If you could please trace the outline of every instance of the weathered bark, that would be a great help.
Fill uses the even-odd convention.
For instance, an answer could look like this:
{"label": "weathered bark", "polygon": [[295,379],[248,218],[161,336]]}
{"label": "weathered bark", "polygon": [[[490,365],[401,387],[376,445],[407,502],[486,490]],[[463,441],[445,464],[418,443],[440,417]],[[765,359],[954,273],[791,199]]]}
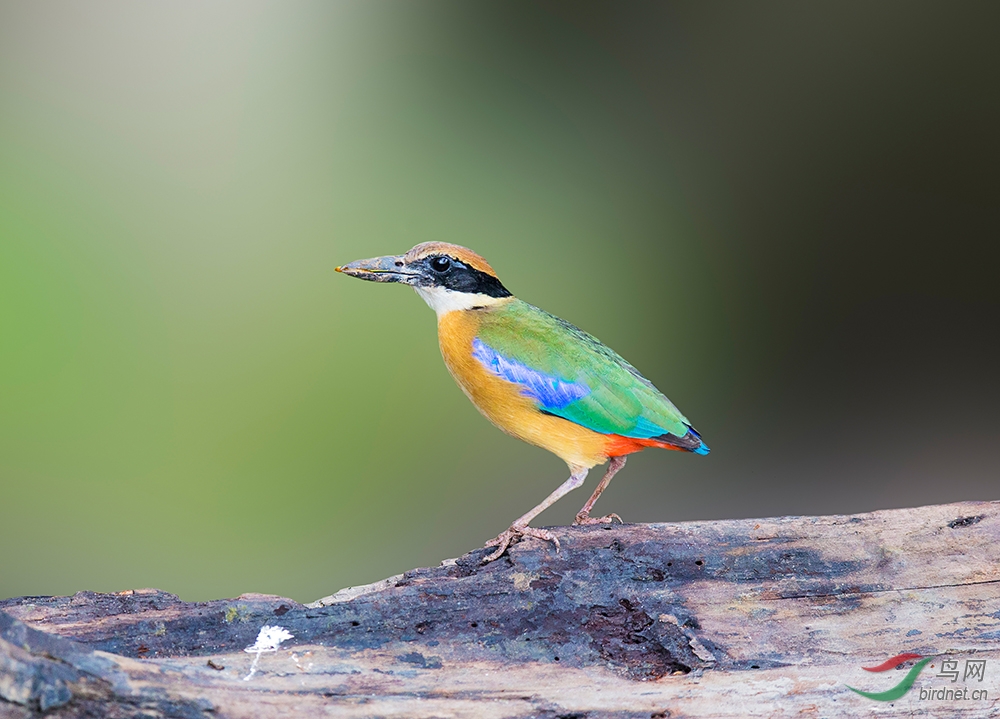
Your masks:
{"label": "weathered bark", "polygon": [[[1000,502],[980,502],[878,512],[863,515],[553,529],[563,544],[558,554],[547,542],[524,540],[494,564],[480,566],[485,549],[365,587],[352,588],[305,606],[287,599],[260,595],[189,604],[156,589],[50,598],[26,597],[0,603],[0,717],[162,716],[191,717],[368,716],[573,717],[911,715],[1000,717]],[[985,680],[941,678],[928,666],[909,693],[891,704],[858,697],[847,685],[878,692],[897,684],[906,671],[875,674],[861,670],[902,652],[987,660]],[[255,657],[244,652],[264,625],[281,626],[293,635],[276,652],[262,654],[253,676],[246,680]],[[987,690],[987,699],[920,700],[921,688]]]}

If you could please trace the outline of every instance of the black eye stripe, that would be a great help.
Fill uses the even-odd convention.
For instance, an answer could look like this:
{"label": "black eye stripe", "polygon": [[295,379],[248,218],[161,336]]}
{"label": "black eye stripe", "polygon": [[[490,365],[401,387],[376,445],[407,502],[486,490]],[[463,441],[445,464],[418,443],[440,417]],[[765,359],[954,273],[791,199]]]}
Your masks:
{"label": "black eye stripe", "polygon": [[470,267],[458,259],[444,255],[433,255],[425,258],[421,261],[430,271],[426,279],[427,285],[441,287],[455,291],[466,293],[481,294],[500,298],[512,295],[495,276]]}

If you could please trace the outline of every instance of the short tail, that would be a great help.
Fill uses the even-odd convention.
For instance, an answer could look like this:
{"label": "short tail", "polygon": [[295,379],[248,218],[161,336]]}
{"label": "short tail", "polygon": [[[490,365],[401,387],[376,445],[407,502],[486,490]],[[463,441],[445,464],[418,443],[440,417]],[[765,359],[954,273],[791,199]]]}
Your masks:
{"label": "short tail", "polygon": [[670,434],[661,435],[651,439],[658,443],[652,446],[665,448],[686,450],[699,455],[708,455],[711,449],[705,444],[700,435],[695,429],[688,427],[688,431],[686,435],[682,437],[677,437]]}
{"label": "short tail", "polygon": [[692,428],[689,428],[689,431],[685,438],[690,437],[697,439],[698,445],[695,447],[689,450],[696,454],[703,455],[708,455],[711,451],[707,444],[705,444],[698,432]]}

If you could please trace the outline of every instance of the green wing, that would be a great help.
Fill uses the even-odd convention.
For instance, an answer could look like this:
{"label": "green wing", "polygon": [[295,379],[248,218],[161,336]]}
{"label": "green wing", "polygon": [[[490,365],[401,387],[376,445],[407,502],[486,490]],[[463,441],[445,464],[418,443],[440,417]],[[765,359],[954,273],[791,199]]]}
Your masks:
{"label": "green wing", "polygon": [[502,307],[486,312],[474,343],[474,354],[487,368],[505,379],[522,384],[525,393],[538,401],[540,409],[603,434],[614,434],[645,439],[669,434],[679,438],[686,437],[691,429],[689,422],[671,402],[623,358],[591,335],[560,319],[520,300],[516,299]]}

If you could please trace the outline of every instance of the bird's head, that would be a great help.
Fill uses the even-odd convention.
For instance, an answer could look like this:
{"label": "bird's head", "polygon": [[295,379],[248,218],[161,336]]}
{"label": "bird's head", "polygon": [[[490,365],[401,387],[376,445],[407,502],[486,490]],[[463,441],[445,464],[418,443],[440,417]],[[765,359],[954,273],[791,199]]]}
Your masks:
{"label": "bird's head", "polygon": [[504,287],[489,264],[478,254],[462,246],[439,242],[428,242],[417,245],[404,255],[379,257],[355,261],[336,268],[336,271],[361,279],[378,282],[392,282],[410,285],[440,316],[450,311],[485,307],[511,297],[511,293]]}

